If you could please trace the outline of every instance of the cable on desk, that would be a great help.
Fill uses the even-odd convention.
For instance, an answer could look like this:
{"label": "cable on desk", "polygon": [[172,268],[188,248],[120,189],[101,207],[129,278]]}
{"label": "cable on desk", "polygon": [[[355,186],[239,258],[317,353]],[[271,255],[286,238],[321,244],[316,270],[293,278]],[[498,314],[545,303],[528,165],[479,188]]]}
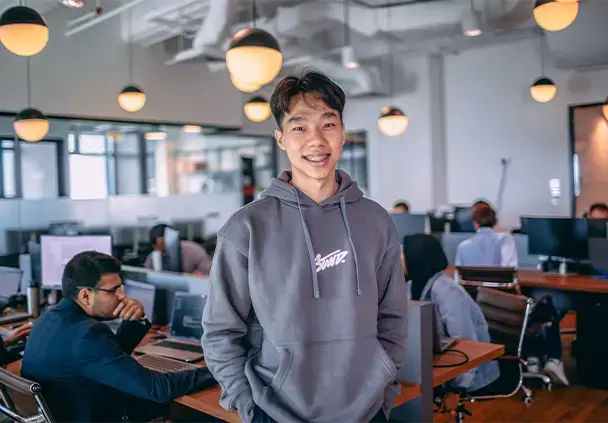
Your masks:
{"label": "cable on desk", "polygon": [[455,349],[448,349],[442,353],[442,355],[450,352],[457,353],[464,357],[464,360],[460,362],[451,364],[443,364],[433,365],[433,368],[448,368],[457,367],[465,364],[469,362],[469,357],[465,352]]}

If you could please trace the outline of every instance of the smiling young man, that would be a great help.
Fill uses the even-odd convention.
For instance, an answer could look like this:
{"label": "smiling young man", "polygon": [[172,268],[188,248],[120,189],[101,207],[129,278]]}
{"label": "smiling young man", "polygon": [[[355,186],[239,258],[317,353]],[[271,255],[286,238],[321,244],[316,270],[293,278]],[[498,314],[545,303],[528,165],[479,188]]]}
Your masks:
{"label": "smiling young man", "polygon": [[279,147],[287,152],[292,171],[282,172],[260,198],[234,214],[220,231],[211,274],[210,294],[203,316],[204,334],[202,340],[207,365],[222,387],[221,405],[227,409],[237,410],[244,422],[280,421],[315,422],[352,422],[385,421],[399,391],[395,377],[404,355],[407,299],[397,232],[388,214],[381,206],[363,197],[363,193],[345,172],[335,170],[346,138],[342,117],[346,97],[342,89],[323,74],[309,70],[300,77],[288,77],[279,82],[271,98],[271,107],[278,126],[275,137]]}

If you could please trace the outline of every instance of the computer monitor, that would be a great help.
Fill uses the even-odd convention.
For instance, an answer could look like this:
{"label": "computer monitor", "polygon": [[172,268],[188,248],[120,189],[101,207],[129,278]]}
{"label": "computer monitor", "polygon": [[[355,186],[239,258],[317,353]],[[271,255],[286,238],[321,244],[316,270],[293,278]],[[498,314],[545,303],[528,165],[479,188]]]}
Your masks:
{"label": "computer monitor", "polygon": [[60,236],[44,235],[40,237],[41,249],[41,273],[42,285],[46,287],[56,287],[61,286],[62,277],[65,266],[70,259],[80,252],[92,250],[112,255],[112,243],[111,236],[105,235],[93,236]]}
{"label": "computer monitor", "polygon": [[17,293],[19,289],[23,272],[19,268],[4,267],[0,267],[0,301],[5,303],[8,302],[9,298]]}
{"label": "computer monitor", "polygon": [[473,207],[455,207],[453,215],[454,215],[453,221],[451,223],[450,228],[451,232],[474,233],[475,229],[473,221]]}
{"label": "computer monitor", "polygon": [[154,322],[154,315],[156,291],[156,287],[151,284],[126,279],[124,282],[124,287],[127,297],[137,300],[142,304],[144,311],[150,322]]}
{"label": "computer monitor", "polygon": [[588,259],[588,231],[586,219],[568,218],[549,218],[521,217],[522,234],[523,233],[528,235],[528,254],[576,260],[584,260]]}
{"label": "computer monitor", "polygon": [[400,243],[406,235],[423,234],[426,232],[427,220],[427,216],[423,214],[394,213],[392,213],[390,215],[399,235]]}
{"label": "computer monitor", "polygon": [[202,319],[203,312],[206,304],[207,297],[195,294],[191,294],[184,292],[175,292],[174,304],[170,328],[170,335],[174,337],[199,339],[203,336]]}
{"label": "computer monitor", "polygon": [[164,239],[166,251],[166,258],[167,268],[162,270],[164,270],[181,273],[182,271],[182,255],[180,234],[179,231],[169,227],[166,227],[164,231]]}
{"label": "computer monitor", "polygon": [[588,230],[588,234],[589,238],[604,238],[604,239],[608,238],[608,219],[595,219],[587,218]]}

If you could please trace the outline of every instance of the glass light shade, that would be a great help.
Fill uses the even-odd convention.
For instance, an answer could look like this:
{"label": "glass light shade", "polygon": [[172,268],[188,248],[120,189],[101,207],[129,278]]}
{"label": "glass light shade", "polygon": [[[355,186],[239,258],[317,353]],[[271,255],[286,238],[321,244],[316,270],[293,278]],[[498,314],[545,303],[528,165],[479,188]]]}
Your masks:
{"label": "glass light shade", "polygon": [[244,105],[244,112],[248,119],[254,122],[261,122],[269,118],[271,114],[270,104],[262,97],[255,97],[250,100]]}
{"label": "glass light shade", "polygon": [[49,30],[43,17],[34,10],[25,6],[16,6],[5,11],[0,18],[0,41],[8,50],[17,55],[22,56],[33,56],[41,52],[47,45],[49,38]]}
{"label": "glass light shade", "polygon": [[121,108],[126,111],[132,113],[140,111],[145,106],[146,102],[146,96],[144,92],[138,87],[134,85],[130,85],[125,87],[118,96],[118,102]]}
{"label": "glass light shade", "polygon": [[530,94],[534,100],[540,103],[546,103],[550,101],[556,96],[557,88],[553,81],[545,77],[541,77],[534,81],[534,82],[530,88]]}
{"label": "glass light shade", "polygon": [[60,3],[62,6],[70,8],[80,8],[84,7],[86,1],[82,0],[61,0]]}
{"label": "glass light shade", "polygon": [[279,73],[282,66],[283,56],[277,41],[272,35],[265,31],[258,28],[246,28],[239,31],[233,38],[226,54],[226,64],[230,73],[239,83],[256,84],[260,86],[264,85],[272,81]]}
{"label": "glass light shade", "polygon": [[230,78],[232,83],[235,88],[242,92],[248,93],[258,91],[261,87],[261,85],[253,83],[240,81],[231,74],[230,73]]}
{"label": "glass light shade", "polygon": [[407,128],[409,121],[408,117],[398,108],[391,106],[386,106],[381,110],[381,114],[377,122],[379,128],[382,133],[388,136],[397,136],[403,134]]}
{"label": "glass light shade", "polygon": [[165,132],[161,131],[157,131],[153,132],[148,132],[144,134],[145,141],[146,140],[164,140],[167,138],[167,134]]}
{"label": "glass light shade", "polygon": [[197,133],[195,134],[201,133],[203,129],[201,126],[197,125],[184,125],[183,130],[184,133]]}
{"label": "glass light shade", "polygon": [[571,25],[575,20],[578,13],[579,7],[578,1],[537,0],[533,13],[535,20],[540,27],[548,31],[559,31],[564,29]]}
{"label": "glass light shade", "polygon": [[18,113],[13,124],[15,132],[19,138],[29,142],[37,142],[45,138],[49,132],[50,124],[48,119],[37,109],[27,108]]}

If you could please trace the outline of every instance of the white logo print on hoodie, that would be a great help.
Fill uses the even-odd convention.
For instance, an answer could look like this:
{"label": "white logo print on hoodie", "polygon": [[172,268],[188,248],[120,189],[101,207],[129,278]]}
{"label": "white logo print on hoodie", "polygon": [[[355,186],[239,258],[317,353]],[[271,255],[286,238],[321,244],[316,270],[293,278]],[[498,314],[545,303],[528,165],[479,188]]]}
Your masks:
{"label": "white logo print on hoodie", "polygon": [[324,257],[321,257],[321,254],[317,254],[315,261],[316,269],[317,273],[328,268],[338,266],[338,265],[346,262],[345,258],[348,254],[348,251],[337,250],[329,254]]}

